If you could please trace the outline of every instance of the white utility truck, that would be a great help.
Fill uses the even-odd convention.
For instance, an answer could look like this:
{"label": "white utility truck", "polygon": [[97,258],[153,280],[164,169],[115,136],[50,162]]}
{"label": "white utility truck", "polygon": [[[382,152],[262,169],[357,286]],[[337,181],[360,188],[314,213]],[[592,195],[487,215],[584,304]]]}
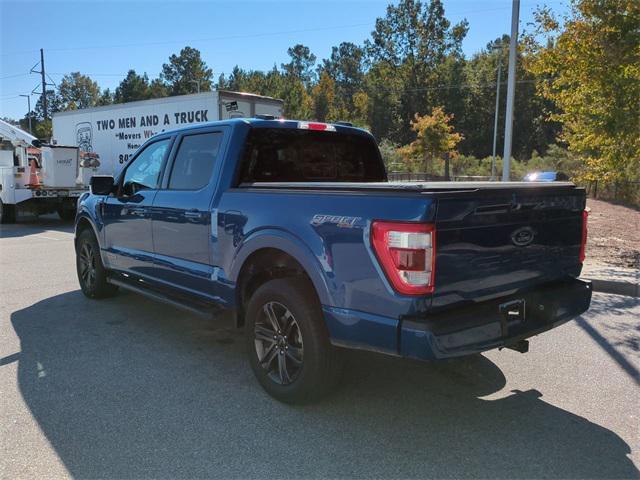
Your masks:
{"label": "white utility truck", "polygon": [[41,144],[36,137],[0,119],[0,223],[15,223],[17,206],[40,214],[56,212],[64,219],[70,219],[74,217],[78,197],[87,190],[85,183],[97,170],[97,161],[81,162],[78,146],[48,145]]}
{"label": "white utility truck", "polygon": [[232,118],[253,117],[260,115],[268,115],[279,119],[283,114],[283,100],[251,94],[219,90],[203,93],[139,101],[78,110],[54,113],[53,118],[53,142],[63,144],[79,146],[81,152],[97,153],[99,159],[98,174],[115,176],[139,146],[152,136],[163,131],[189,125]]}

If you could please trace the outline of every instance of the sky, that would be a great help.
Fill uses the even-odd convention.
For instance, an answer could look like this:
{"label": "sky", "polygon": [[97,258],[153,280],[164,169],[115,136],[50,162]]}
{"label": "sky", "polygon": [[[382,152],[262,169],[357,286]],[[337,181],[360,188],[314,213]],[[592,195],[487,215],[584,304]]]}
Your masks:
{"label": "sky", "polygon": [[[103,88],[115,89],[129,69],[147,73],[151,79],[157,77],[170,55],[188,45],[199,49],[205,62],[213,70],[215,79],[221,73],[229,73],[236,64],[245,69],[266,70],[287,61],[287,48],[297,43],[307,44],[319,60],[330,56],[331,48],[346,40],[360,45],[371,34],[377,17],[383,17],[389,0],[349,1],[198,1],[86,1],[70,2],[51,0],[46,2],[0,0],[0,117],[21,118],[27,112],[27,98],[18,96],[39,90],[40,75],[28,73],[32,67],[39,71],[39,48],[45,51],[45,68],[52,83],[59,83],[65,73],[76,71],[87,74]],[[446,17],[454,24],[465,18],[469,21],[469,32],[463,44],[464,55],[470,56],[484,48],[488,42],[510,31],[512,0],[444,0]],[[520,28],[526,27],[538,5],[545,4],[561,14],[567,8],[563,0],[520,0]],[[38,99],[35,93],[31,97],[32,109]]]}

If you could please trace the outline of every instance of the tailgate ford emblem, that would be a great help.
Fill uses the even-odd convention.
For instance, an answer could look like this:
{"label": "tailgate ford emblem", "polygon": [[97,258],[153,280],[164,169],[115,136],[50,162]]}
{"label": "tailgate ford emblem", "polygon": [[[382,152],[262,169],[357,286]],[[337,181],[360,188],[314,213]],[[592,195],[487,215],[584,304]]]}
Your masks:
{"label": "tailgate ford emblem", "polygon": [[532,243],[534,239],[535,234],[534,230],[530,227],[523,227],[514,231],[511,235],[511,239],[514,245],[519,246],[526,246]]}

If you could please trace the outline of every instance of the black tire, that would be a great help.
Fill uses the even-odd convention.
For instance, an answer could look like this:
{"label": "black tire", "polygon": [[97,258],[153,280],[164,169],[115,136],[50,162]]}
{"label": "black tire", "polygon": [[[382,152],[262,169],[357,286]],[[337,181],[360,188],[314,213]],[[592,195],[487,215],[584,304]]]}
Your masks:
{"label": "black tire", "polygon": [[71,221],[75,219],[76,213],[75,208],[70,209],[63,206],[59,206],[61,207],[58,207],[57,212],[61,220],[66,221]]}
{"label": "black tire", "polygon": [[10,204],[4,204],[0,199],[0,224],[11,224],[16,222],[16,205]]}
{"label": "black tire", "polygon": [[105,298],[114,295],[118,290],[117,286],[107,283],[107,270],[105,269],[101,259],[99,245],[92,231],[88,230],[84,230],[80,234],[77,240],[76,259],[77,274],[81,289],[84,295],[94,299]]}
{"label": "black tire", "polygon": [[[271,280],[259,287],[251,297],[246,308],[245,324],[247,347],[250,364],[261,386],[272,396],[282,402],[299,404],[312,402],[321,398],[337,386],[342,368],[341,353],[330,344],[329,337],[320,306],[312,286],[304,279],[296,277]],[[278,331],[270,319],[277,318]]]}

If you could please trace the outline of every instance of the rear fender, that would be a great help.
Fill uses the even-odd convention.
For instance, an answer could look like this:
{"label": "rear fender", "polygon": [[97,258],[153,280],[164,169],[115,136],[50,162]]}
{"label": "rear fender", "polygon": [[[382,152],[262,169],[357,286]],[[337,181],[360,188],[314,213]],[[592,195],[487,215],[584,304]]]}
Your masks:
{"label": "rear fender", "polygon": [[247,258],[253,253],[263,248],[273,248],[283,251],[295,259],[304,269],[313,284],[322,305],[334,305],[333,296],[328,285],[327,279],[315,254],[307,245],[294,235],[286,231],[277,229],[265,229],[253,233],[245,239],[237,251],[228,270],[230,280],[236,284],[242,267]]}

